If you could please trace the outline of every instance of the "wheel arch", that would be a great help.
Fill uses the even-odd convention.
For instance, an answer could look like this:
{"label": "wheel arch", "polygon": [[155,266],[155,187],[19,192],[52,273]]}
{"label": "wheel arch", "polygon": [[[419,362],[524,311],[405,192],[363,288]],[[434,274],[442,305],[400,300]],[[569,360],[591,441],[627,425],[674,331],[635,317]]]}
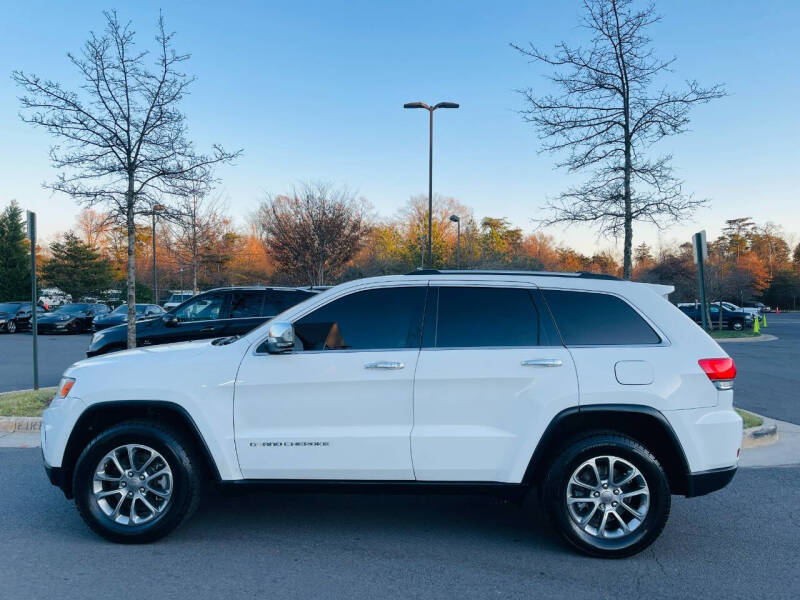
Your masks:
{"label": "wheel arch", "polygon": [[133,419],[145,419],[154,420],[168,425],[183,433],[193,444],[193,449],[199,454],[212,477],[217,481],[221,480],[220,473],[211,453],[197,425],[185,408],[173,402],[152,400],[144,401],[126,401],[100,402],[89,406],[81,415],[73,428],[66,445],[61,467],[61,487],[68,498],[73,497],[72,484],[72,475],[78,458],[88,443],[103,431],[117,424]]}
{"label": "wheel arch", "polygon": [[568,408],[556,414],[537,445],[524,475],[523,484],[535,485],[543,481],[546,471],[559,451],[576,436],[594,431],[613,431],[629,436],[650,450],[662,466],[667,476],[672,494],[684,495],[690,493],[688,461],[676,434],[662,413],[649,406],[620,404],[601,404]]}

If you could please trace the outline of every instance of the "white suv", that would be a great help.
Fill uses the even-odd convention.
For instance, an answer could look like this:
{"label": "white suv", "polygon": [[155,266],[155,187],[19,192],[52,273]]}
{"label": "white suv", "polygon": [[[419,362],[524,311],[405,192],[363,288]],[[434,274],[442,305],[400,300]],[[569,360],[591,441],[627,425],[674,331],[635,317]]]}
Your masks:
{"label": "white suv", "polygon": [[487,492],[520,498],[535,488],[561,534],[581,551],[600,556],[625,556],[647,547],[665,527],[672,493],[695,497],[726,486],[737,468],[743,425],[732,407],[734,364],[724,351],[666,298],[672,287],[633,283],[590,274],[419,271],[413,274],[351,281],[314,296],[244,336],[135,349],[77,362],[65,372],[58,394],[43,417],[42,444],[45,466],[52,482],[62,488],[94,531],[117,542],[151,541],[165,535],[190,515],[206,480],[230,484],[259,483],[299,490],[403,490]]}

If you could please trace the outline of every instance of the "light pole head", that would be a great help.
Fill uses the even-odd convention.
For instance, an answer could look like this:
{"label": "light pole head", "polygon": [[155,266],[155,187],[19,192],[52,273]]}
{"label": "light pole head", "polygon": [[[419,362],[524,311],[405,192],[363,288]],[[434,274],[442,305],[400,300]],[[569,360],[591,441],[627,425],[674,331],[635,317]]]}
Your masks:
{"label": "light pole head", "polygon": [[460,222],[460,217],[457,215],[451,215],[449,218],[449,220],[456,223]]}
{"label": "light pole head", "polygon": [[404,106],[405,109],[422,108],[430,110],[430,107],[426,104],[422,102],[411,102],[409,103],[405,103]]}
{"label": "light pole head", "polygon": [[456,109],[460,107],[458,103],[450,102],[441,102],[436,104],[433,108],[433,109],[446,108]]}

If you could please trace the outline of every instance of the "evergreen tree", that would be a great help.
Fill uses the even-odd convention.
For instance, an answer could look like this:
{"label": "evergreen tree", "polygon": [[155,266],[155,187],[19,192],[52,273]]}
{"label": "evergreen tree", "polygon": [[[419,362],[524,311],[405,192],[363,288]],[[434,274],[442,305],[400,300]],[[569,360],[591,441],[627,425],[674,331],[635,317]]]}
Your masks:
{"label": "evergreen tree", "polygon": [[22,300],[30,298],[30,261],[28,253],[29,245],[26,240],[22,211],[15,200],[0,213],[0,301],[11,300]]}
{"label": "evergreen tree", "polygon": [[71,295],[76,303],[82,297],[89,295],[99,295],[109,288],[112,281],[110,264],[93,248],[79,239],[73,232],[69,231],[63,235],[63,241],[53,242],[50,246],[52,257],[42,266],[42,278],[47,285],[59,288],[64,292]]}

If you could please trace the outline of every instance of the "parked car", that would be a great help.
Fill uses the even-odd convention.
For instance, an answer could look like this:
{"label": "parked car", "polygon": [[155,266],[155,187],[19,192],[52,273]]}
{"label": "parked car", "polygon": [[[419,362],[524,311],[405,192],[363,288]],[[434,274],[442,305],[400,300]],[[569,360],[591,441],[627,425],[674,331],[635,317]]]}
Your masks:
{"label": "parked car", "polygon": [[[722,310],[722,328],[738,331],[742,331],[744,328],[753,326],[754,316],[747,312],[731,310],[726,307],[727,303],[723,303]],[[698,324],[702,324],[702,315],[699,305],[690,305],[688,306],[679,306],[679,309]],[[719,304],[711,304],[709,307],[709,312],[712,328],[719,328],[720,318],[720,308]]]}
{"label": "parked car", "polygon": [[[212,290],[195,296],[158,318],[151,318],[137,323],[137,346],[146,346],[224,336],[240,335],[248,332],[273,316],[317,293],[308,289],[269,287],[232,287]],[[127,345],[127,325],[119,325],[94,333],[87,352],[88,357],[125,349]]]}
{"label": "parked car", "polygon": [[[751,314],[755,318],[761,316],[761,312],[758,308],[750,307],[742,307],[732,303],[728,302],[722,302],[722,306],[728,310],[734,312],[743,312]],[[719,305],[720,302],[713,302],[712,305]]]}
{"label": "parked car", "polygon": [[[31,310],[31,301],[12,301],[0,303],[0,331],[4,331],[8,333],[14,333],[17,331],[24,331],[30,328]],[[37,316],[45,314],[45,310],[42,307],[36,306]]]}
{"label": "parked car", "polygon": [[54,311],[37,318],[37,330],[39,334],[64,333],[79,333],[90,331],[93,319],[97,316],[101,316],[109,313],[109,309],[106,305],[97,303],[69,303],[61,306]]}
{"label": "parked car", "polygon": [[195,296],[193,291],[180,291],[178,292],[173,292],[167,301],[163,303],[163,308],[168,311],[178,306],[185,301],[190,299]]}
{"label": "parked car", "polygon": [[[123,304],[107,314],[95,317],[92,322],[92,331],[95,332],[114,326],[127,323],[127,304]],[[136,320],[139,321],[146,319],[159,317],[165,314],[164,310],[156,304],[136,304]]]}
{"label": "parked car", "polygon": [[[735,366],[724,350],[664,298],[673,287],[617,280],[590,274],[529,274],[420,271],[412,274],[351,281],[311,297],[243,336],[132,350],[77,363],[65,371],[53,403],[43,414],[42,447],[45,469],[96,533],[116,542],[147,542],[163,537],[191,515],[207,475],[225,485],[261,484],[290,490],[365,489],[386,491],[491,493],[518,499],[537,489],[543,506],[556,529],[575,547],[593,556],[618,557],[640,552],[659,536],[670,512],[671,494],[699,496],[724,487],[736,473],[743,423],[732,407]],[[211,300],[195,308],[204,313]]]}
{"label": "parked car", "polygon": [[755,308],[759,310],[763,314],[771,312],[771,307],[761,302],[753,301],[749,301],[751,302],[746,302],[742,305],[746,308]]}

